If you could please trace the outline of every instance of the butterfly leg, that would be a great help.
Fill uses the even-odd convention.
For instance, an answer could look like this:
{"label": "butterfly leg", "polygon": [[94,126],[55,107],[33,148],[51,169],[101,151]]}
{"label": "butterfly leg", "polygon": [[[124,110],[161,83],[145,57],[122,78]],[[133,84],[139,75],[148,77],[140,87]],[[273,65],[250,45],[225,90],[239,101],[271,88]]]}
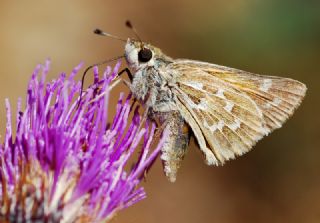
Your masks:
{"label": "butterfly leg", "polygon": [[117,75],[118,77],[122,75],[123,73],[127,73],[127,74],[129,78],[131,82],[133,78],[133,76],[131,72],[128,68],[124,68],[124,69],[120,71]]}

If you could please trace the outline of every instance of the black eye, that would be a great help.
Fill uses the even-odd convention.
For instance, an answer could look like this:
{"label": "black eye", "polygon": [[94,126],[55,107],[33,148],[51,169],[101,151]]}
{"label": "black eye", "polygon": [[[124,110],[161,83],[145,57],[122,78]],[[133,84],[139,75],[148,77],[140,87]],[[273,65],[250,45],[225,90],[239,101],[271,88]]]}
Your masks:
{"label": "black eye", "polygon": [[140,50],[138,54],[138,60],[141,62],[148,62],[152,57],[152,51],[150,49],[144,48]]}

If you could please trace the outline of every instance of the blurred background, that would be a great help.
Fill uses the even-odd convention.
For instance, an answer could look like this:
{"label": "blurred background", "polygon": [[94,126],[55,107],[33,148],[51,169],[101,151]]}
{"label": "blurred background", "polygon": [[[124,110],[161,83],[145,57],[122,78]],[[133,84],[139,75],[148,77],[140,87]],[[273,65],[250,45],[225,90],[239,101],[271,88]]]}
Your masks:
{"label": "blurred background", "polygon": [[[158,160],[144,184],[148,194],[147,199],[120,213],[112,222],[119,223],[145,223],[182,222],[186,223],[201,222],[219,222],[224,223],[247,222],[320,222],[320,77],[319,69],[320,61],[320,2],[299,0],[231,0],[227,1],[209,0],[172,0],[152,1],[144,0],[128,1],[94,0],[44,1],[40,0],[20,1],[1,0],[0,5],[0,118],[0,129],[3,136],[5,125],[4,99],[8,96],[13,104],[19,96],[25,97],[27,82],[36,64],[44,62],[48,56],[52,61],[52,68],[48,78],[52,79],[61,71],[69,72],[82,60],[87,65],[123,54],[124,43],[94,35],[92,31],[96,26],[122,37],[132,37],[133,33],[124,26],[125,20],[130,19],[136,27],[143,40],[151,42],[172,57],[187,58],[201,60],[263,74],[269,74],[293,78],[306,83],[308,87],[307,97],[291,119],[280,129],[276,131],[257,144],[254,150],[222,167],[216,168],[206,166],[198,149],[192,145],[181,169],[176,184],[169,183],[163,174],[161,162]],[[127,91],[126,86],[120,86],[117,90]]]}

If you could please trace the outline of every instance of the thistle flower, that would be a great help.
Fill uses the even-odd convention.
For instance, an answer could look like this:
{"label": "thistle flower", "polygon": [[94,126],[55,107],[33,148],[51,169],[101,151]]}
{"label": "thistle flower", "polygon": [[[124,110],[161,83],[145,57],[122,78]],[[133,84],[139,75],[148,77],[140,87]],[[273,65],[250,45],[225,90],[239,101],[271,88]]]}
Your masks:
{"label": "thistle flower", "polygon": [[[6,99],[7,120],[6,131],[4,142],[0,149],[0,222],[105,222],[112,218],[116,212],[133,204],[146,197],[144,189],[138,185],[142,178],[145,171],[149,169],[157,156],[163,143],[164,135],[154,150],[151,149],[156,124],[145,124],[146,128],[141,128],[141,119],[138,108],[134,109],[130,104],[130,95],[126,98],[121,93],[116,109],[116,114],[112,121],[108,124],[108,101],[111,82],[117,73],[120,63],[116,65],[112,72],[109,66],[104,73],[103,79],[98,79],[98,68],[94,69],[94,84],[87,89],[79,105],[77,100],[81,84],[73,79],[80,69],[80,65],[75,68],[68,78],[65,73],[49,83],[45,83],[46,76],[49,70],[49,60],[43,65],[38,65],[33,74],[28,86],[26,102],[26,107],[23,111],[21,98],[18,102],[16,117],[16,133],[13,133],[11,110],[8,99]],[[129,161],[141,140],[143,141],[138,159],[129,171],[124,171]],[[129,118],[130,113],[134,113],[131,122]]]}

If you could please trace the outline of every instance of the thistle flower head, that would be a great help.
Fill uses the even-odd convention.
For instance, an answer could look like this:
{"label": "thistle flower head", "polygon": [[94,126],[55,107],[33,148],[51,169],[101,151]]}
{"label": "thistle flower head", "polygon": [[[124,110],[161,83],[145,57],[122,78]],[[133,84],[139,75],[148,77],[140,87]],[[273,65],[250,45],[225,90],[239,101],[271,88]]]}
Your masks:
{"label": "thistle flower head", "polygon": [[[130,105],[130,95],[126,97],[121,93],[116,109],[116,114],[111,122],[108,122],[108,107],[113,105],[108,104],[110,85],[120,66],[119,62],[112,71],[110,67],[103,73],[103,78],[99,80],[98,69],[94,69],[95,78],[94,83],[88,88],[83,96],[79,105],[77,101],[80,90],[81,84],[74,79],[81,66],[76,67],[69,76],[62,74],[55,80],[48,83],[44,82],[49,69],[49,61],[44,65],[39,65],[33,73],[28,86],[25,109],[22,109],[22,101],[18,101],[16,116],[16,127],[12,127],[12,113],[8,99],[6,100],[7,118],[6,133],[0,149],[0,220],[10,222],[105,222],[112,218],[117,211],[127,207],[146,197],[144,189],[138,185],[145,171],[149,169],[157,156],[163,143],[161,138],[155,149],[151,149],[156,124],[146,124],[145,128],[141,128],[141,118],[138,111]],[[140,155],[130,170],[126,171],[130,159],[136,149],[140,148]],[[139,146],[140,141],[144,142]]]}

